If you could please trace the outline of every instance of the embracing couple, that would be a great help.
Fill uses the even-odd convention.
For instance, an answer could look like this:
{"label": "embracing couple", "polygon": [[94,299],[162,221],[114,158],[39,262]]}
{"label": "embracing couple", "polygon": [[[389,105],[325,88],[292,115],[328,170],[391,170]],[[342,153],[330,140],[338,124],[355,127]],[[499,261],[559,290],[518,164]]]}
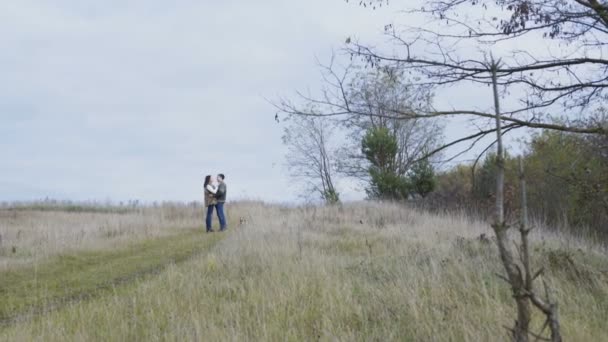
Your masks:
{"label": "embracing couple", "polygon": [[204,203],[207,209],[206,220],[206,232],[213,232],[212,223],[213,210],[215,207],[220,223],[220,231],[225,231],[227,228],[226,220],[224,212],[224,206],[226,199],[227,188],[224,180],[225,178],[223,174],[218,174],[216,178],[210,175],[205,176],[204,189]]}

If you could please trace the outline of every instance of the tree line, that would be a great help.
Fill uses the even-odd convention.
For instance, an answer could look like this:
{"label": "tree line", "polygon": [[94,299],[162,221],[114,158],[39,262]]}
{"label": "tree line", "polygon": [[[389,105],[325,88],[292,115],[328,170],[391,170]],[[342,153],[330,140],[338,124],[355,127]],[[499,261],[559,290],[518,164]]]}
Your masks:
{"label": "tree line", "polygon": [[[356,80],[349,85],[348,95],[359,97],[367,106],[358,110],[367,114],[337,120],[322,116],[292,116],[288,118],[283,138],[290,151],[287,157],[287,165],[293,177],[306,183],[304,194],[331,204],[340,202],[340,193],[335,184],[338,178],[352,178],[363,186],[369,199],[417,202],[433,210],[447,209],[464,210],[477,216],[488,217],[495,195],[496,171],[496,154],[491,150],[483,151],[475,161],[458,164],[448,169],[441,168],[440,156],[429,152],[443,146],[443,126],[436,121],[431,122],[416,118],[401,118],[375,114],[372,108],[383,108],[389,103],[410,109],[416,101],[433,101],[428,93],[414,92],[406,78],[384,70],[360,72]],[[608,138],[604,135],[586,135],[546,129],[536,132],[524,141],[522,154],[526,167],[528,181],[528,203],[530,214],[550,227],[566,228],[575,233],[586,232],[608,237]],[[506,208],[508,217],[516,217],[519,204],[518,160],[514,154],[506,153],[504,157],[505,166]],[[594,116],[605,123],[607,119],[605,108],[600,108]]]}
{"label": "tree line", "polygon": [[[608,138],[604,136],[582,136],[570,133],[546,130],[535,134],[526,141],[525,148],[521,156],[526,166],[528,205],[531,216],[553,229],[566,229],[571,233],[579,235],[593,235],[604,239],[608,239]],[[478,217],[488,217],[488,209],[493,205],[495,195],[496,169],[496,153],[489,153],[477,162],[463,163],[437,175],[437,186],[424,205],[432,209],[443,209],[464,210]],[[521,204],[518,195],[520,189],[518,177],[518,158],[508,152],[505,156],[505,200],[507,215],[511,218],[516,217]]]}

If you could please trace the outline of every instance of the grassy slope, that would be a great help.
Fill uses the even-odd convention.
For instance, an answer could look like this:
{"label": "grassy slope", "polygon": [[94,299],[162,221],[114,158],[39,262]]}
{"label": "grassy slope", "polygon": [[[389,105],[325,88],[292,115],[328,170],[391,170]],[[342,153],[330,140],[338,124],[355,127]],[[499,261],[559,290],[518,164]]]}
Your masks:
{"label": "grassy slope", "polygon": [[0,322],[6,323],[29,312],[40,312],[67,302],[92,297],[111,291],[114,286],[128,281],[136,277],[159,271],[169,263],[182,261],[207,248],[217,241],[217,237],[204,236],[201,230],[192,230],[180,235],[154,239],[135,243],[113,251],[80,252],[58,256],[36,266],[3,272],[0,278]]}
{"label": "grassy slope", "polygon": [[[457,217],[438,217],[401,210],[356,207],[348,209],[292,210],[262,207],[251,211],[250,226],[231,232],[208,253],[181,264],[169,267],[154,278],[139,280],[119,291],[87,301],[83,301],[29,322],[17,324],[0,331],[0,340],[38,340],[53,341],[78,340],[152,341],[159,340],[179,341],[186,340],[273,340],[282,341],[321,340],[484,341],[508,340],[504,326],[512,324],[515,313],[508,286],[494,274],[502,271],[494,246],[480,242],[475,237],[489,228]],[[534,239],[534,264],[547,266],[546,279],[552,286],[559,302],[565,341],[603,341],[608,335],[608,257],[604,250],[570,241],[563,243],[554,235],[544,240]],[[537,315],[533,324],[538,331],[543,323]]]}

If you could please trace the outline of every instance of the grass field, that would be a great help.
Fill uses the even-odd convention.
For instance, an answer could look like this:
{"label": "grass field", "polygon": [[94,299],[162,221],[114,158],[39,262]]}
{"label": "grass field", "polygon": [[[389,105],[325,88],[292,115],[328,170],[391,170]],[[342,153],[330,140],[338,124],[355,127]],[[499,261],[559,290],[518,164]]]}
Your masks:
{"label": "grass field", "polygon": [[[509,340],[505,326],[512,325],[515,313],[508,286],[495,275],[503,272],[494,245],[477,239],[480,234],[491,233],[487,225],[456,215],[433,215],[397,206],[368,203],[332,208],[286,208],[251,202],[229,206],[229,216],[235,224],[240,216],[247,218],[247,225],[233,225],[227,234],[202,234],[202,209],[194,207],[149,208],[127,213],[99,212],[19,211],[20,218],[0,216],[0,235],[13,237],[2,244],[17,244],[25,253],[15,255],[5,250],[0,256],[4,268],[0,273],[0,314],[11,318],[0,326],[0,340],[15,341],[111,341],[257,340],[286,341],[314,340],[329,341],[494,341]],[[602,245],[536,229],[533,235],[534,265],[547,267],[545,280],[551,284],[559,303],[565,341],[599,341],[608,340],[608,251]],[[82,224],[88,227],[84,239],[77,238]],[[20,234],[25,241],[11,240],[27,228],[28,235]],[[49,251],[37,253],[36,247],[47,244]],[[40,228],[45,224],[58,230],[52,233]],[[540,330],[540,316],[533,325]],[[47,234],[44,240],[35,234]],[[118,234],[101,233],[118,230]]]}
{"label": "grass field", "polygon": [[113,249],[135,241],[178,234],[183,230],[188,230],[202,225],[202,209],[191,206],[166,205],[157,207],[139,208],[129,208],[83,207],[71,206],[63,210],[59,207],[53,206],[46,207],[39,204],[32,206],[19,206],[12,209],[0,208],[0,271],[23,266],[29,266],[59,254],[80,251]]}

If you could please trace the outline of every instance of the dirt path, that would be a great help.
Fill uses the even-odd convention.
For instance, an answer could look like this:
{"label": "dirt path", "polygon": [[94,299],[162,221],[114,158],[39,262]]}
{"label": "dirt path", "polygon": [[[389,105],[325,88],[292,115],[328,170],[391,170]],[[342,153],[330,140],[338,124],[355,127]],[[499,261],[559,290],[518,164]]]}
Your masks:
{"label": "dirt path", "polygon": [[207,252],[219,241],[223,238],[224,234],[205,234],[199,229],[194,229],[178,235],[154,239],[132,244],[123,248],[108,251],[82,252],[60,256],[33,267],[0,272],[0,327],[28,320],[32,318],[80,301],[91,299],[115,291],[118,287],[125,286],[139,279],[157,274],[171,264],[180,263]]}

